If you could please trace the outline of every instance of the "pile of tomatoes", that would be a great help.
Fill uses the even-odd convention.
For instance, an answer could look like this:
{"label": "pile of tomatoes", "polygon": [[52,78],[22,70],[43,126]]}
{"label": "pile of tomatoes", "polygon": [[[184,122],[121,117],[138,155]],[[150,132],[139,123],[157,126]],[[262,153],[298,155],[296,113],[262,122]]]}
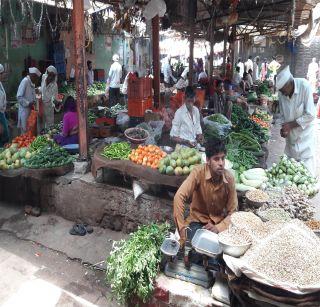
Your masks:
{"label": "pile of tomatoes", "polygon": [[27,133],[21,135],[13,139],[12,143],[14,143],[18,144],[18,148],[27,147],[35,140],[35,136],[33,136],[31,132],[27,132]]}
{"label": "pile of tomatoes", "polygon": [[133,162],[141,165],[150,167],[154,169],[157,169],[159,165],[160,160],[166,156],[167,154],[163,151],[157,146],[153,145],[149,145],[145,146],[139,145],[137,149],[133,150],[129,156],[129,159]]}
{"label": "pile of tomatoes", "polygon": [[257,117],[253,115],[251,116],[251,120],[252,120],[258,124],[263,128],[267,129],[270,128],[270,124]]}

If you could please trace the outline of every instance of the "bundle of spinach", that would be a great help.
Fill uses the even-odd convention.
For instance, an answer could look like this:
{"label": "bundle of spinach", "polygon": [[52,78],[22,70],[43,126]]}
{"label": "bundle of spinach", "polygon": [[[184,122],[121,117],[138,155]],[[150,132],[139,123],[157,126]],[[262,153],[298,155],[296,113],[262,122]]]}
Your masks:
{"label": "bundle of spinach", "polygon": [[106,280],[111,286],[112,291],[116,298],[120,302],[124,302],[135,296],[139,297],[144,303],[152,295],[154,288],[153,283],[159,271],[159,266],[161,259],[161,254],[160,247],[169,229],[169,224],[152,224],[139,227],[137,231],[131,234],[127,240],[122,240],[114,243],[113,250],[107,260]]}
{"label": "bundle of spinach", "polygon": [[246,150],[241,148],[240,143],[238,143],[234,142],[234,143],[230,144],[232,143],[227,144],[227,159],[233,163],[233,168],[236,172],[236,176],[240,175],[245,171],[254,167],[258,162],[257,158],[254,156],[253,152]]}
{"label": "bundle of spinach", "polygon": [[244,130],[250,131],[252,133],[256,136],[261,144],[269,140],[269,138],[268,131],[264,129],[258,124],[249,118],[248,114],[239,106],[237,105],[233,105],[232,112],[231,120],[233,125],[233,130],[237,132],[240,132]]}

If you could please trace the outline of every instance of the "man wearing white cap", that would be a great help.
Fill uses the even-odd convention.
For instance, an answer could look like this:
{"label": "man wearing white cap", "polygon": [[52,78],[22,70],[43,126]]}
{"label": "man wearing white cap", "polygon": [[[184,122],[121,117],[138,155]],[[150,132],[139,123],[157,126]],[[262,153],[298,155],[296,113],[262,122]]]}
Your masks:
{"label": "man wearing white cap", "polygon": [[120,63],[119,62],[119,55],[115,54],[112,59],[114,63],[111,65],[107,81],[107,89],[109,86],[109,102],[110,106],[112,106],[118,103],[119,103],[120,97],[120,82],[122,75],[122,67]]}
{"label": "man wearing white cap", "polygon": [[6,93],[1,81],[2,81],[2,77],[4,72],[4,67],[1,63],[0,66],[0,124],[2,125],[1,130],[2,130],[0,134],[0,146],[3,147],[5,143],[7,143],[9,140],[9,130],[7,120],[5,114],[7,102],[6,97]]}
{"label": "man wearing white cap", "polygon": [[315,176],[315,132],[314,128],[315,110],[311,86],[306,79],[300,78],[293,78],[288,65],[278,74],[276,86],[279,91],[279,102],[282,128],[280,133],[286,140],[286,144],[285,153],[290,157],[303,162],[311,173]]}
{"label": "man wearing white cap", "polygon": [[29,73],[21,82],[18,89],[17,94],[17,99],[19,104],[18,119],[18,128],[20,128],[22,133],[25,133],[27,130],[27,120],[30,114],[31,107],[36,101],[35,83],[41,75],[41,73],[37,68],[33,67],[29,69]]}
{"label": "man wearing white cap", "polygon": [[54,101],[56,98],[58,94],[57,77],[57,71],[55,67],[53,66],[49,66],[46,71],[46,73],[42,76],[41,89],[42,98],[43,112],[43,122],[46,129],[54,124]]}

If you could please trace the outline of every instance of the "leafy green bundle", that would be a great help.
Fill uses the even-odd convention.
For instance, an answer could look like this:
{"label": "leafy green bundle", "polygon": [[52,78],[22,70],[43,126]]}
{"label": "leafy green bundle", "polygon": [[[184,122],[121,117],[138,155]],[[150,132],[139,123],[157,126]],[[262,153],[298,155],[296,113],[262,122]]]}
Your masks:
{"label": "leafy green bundle", "polygon": [[152,295],[154,288],[153,283],[159,271],[159,266],[161,259],[161,254],[160,247],[169,229],[169,224],[152,224],[139,227],[137,231],[131,234],[127,240],[122,240],[114,244],[114,248],[107,260],[106,280],[111,286],[112,291],[116,298],[120,302],[124,302],[132,297],[136,296],[144,302]]}

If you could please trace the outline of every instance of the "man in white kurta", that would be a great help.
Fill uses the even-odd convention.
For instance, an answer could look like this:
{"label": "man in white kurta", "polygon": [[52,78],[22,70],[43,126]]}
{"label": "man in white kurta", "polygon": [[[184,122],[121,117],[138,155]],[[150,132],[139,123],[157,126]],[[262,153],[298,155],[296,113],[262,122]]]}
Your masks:
{"label": "man in white kurta", "polygon": [[30,114],[32,105],[36,102],[35,84],[41,75],[41,73],[37,68],[33,67],[29,69],[29,73],[21,82],[18,89],[17,94],[17,99],[19,104],[18,117],[18,126],[21,130],[21,133],[27,133],[27,121]]}
{"label": "man in white kurta", "polygon": [[314,94],[316,92],[317,86],[316,88],[317,80],[317,76],[319,69],[318,63],[316,62],[316,58],[313,58],[311,63],[310,63],[308,67],[307,78],[311,85]]}
{"label": "man in white kurta", "polygon": [[191,86],[187,86],[185,94],[185,103],[176,111],[175,116],[172,123],[172,128],[170,132],[170,136],[174,142],[190,147],[196,147],[197,143],[202,141],[202,132],[200,120],[200,114],[198,109],[194,105],[195,99],[195,95],[194,91]]}
{"label": "man in white kurta", "polygon": [[50,65],[47,69],[45,74],[42,76],[41,89],[43,108],[43,118],[44,128],[48,128],[54,124],[54,102],[57,97],[58,93],[57,78],[57,71],[55,67]]}
{"label": "man in white kurta", "polygon": [[282,126],[281,132],[281,136],[286,139],[285,153],[290,157],[303,162],[311,173],[311,174],[315,175],[315,128],[314,124],[315,114],[315,109],[311,87],[307,80],[302,78],[293,78],[290,72],[289,66],[288,66],[280,72],[277,77],[277,88],[279,91],[279,102]]}
{"label": "man in white kurta", "polygon": [[112,56],[113,63],[110,68],[107,81],[107,88],[109,88],[109,105],[110,107],[115,105],[119,103],[120,101],[120,88],[122,73],[122,67],[118,60],[120,60],[119,55],[115,54]]}
{"label": "man in white kurta", "polygon": [[256,58],[253,64],[253,77],[252,75],[253,82],[255,82],[259,80],[260,73],[259,68],[259,61],[260,61],[259,57],[256,57]]}

